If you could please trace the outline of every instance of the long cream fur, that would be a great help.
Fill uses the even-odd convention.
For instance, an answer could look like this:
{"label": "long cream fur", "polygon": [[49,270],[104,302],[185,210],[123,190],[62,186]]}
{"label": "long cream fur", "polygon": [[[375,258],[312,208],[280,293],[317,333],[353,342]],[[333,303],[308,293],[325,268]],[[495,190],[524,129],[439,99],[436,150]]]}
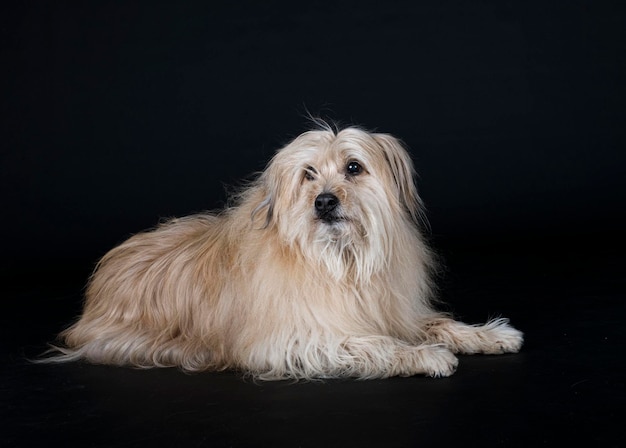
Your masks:
{"label": "long cream fur", "polygon": [[[414,167],[408,154],[396,138],[350,127],[337,132],[329,127],[304,133],[278,152],[258,179],[238,196],[236,204],[217,214],[200,214],[170,221],[153,230],[137,234],[106,254],[99,262],[87,288],[83,314],[77,322],[59,336],[62,341],[52,361],[86,360],[93,363],[146,367],[177,366],[187,371],[237,369],[260,379],[348,377],[375,378],[421,374],[438,377],[451,375],[457,367],[456,353],[491,353],[518,352],[524,337],[502,318],[477,327],[458,322],[435,310],[431,302],[433,258],[418,228],[422,206],[414,182]],[[339,202],[330,220],[321,219],[314,203],[323,194],[333,194]]]}

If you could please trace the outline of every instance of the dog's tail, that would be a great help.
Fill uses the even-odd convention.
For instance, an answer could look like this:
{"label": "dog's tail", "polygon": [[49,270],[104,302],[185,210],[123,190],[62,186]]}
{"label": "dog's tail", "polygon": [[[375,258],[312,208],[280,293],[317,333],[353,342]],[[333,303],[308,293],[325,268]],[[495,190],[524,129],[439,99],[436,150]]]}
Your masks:
{"label": "dog's tail", "polygon": [[75,362],[85,358],[80,349],[73,349],[55,344],[48,344],[48,349],[35,358],[28,358],[28,362],[35,364],[57,364]]}

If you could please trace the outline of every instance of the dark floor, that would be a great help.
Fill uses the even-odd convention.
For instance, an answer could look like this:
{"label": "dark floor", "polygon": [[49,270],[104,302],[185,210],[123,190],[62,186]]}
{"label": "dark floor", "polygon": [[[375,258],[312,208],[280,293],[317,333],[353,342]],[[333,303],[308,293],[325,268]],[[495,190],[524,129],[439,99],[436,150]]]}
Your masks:
{"label": "dark floor", "polygon": [[615,251],[578,252],[547,249],[540,253],[524,245],[483,250],[450,246],[445,252],[448,272],[442,282],[442,293],[450,310],[467,322],[477,322],[501,314],[526,333],[526,344],[520,354],[500,356],[461,356],[458,372],[450,378],[436,379],[417,377],[370,381],[343,380],[294,384],[286,382],[254,384],[233,373],[208,373],[189,375],[170,369],[144,371],[77,364],[55,366],[30,364],[24,358],[37,355],[58,330],[78,312],[83,270],[57,266],[44,277],[35,267],[29,274],[10,273],[10,294],[4,297],[2,352],[1,409],[2,447],[53,446],[296,446],[450,446],[462,443],[471,446],[554,446],[573,441],[579,446],[617,447],[626,445],[620,415],[625,405],[623,357],[626,296],[622,262]]}

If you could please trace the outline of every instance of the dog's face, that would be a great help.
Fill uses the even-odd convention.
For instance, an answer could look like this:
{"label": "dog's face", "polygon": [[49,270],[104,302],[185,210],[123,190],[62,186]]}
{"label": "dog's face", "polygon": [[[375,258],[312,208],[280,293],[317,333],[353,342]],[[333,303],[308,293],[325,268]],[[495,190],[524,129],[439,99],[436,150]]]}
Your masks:
{"label": "dog's face", "polygon": [[354,128],[349,128],[336,133],[324,130],[306,132],[276,154],[261,178],[268,195],[264,204],[268,222],[276,225],[282,239],[290,245],[298,245],[299,250],[327,259],[339,258],[345,261],[345,254],[359,252],[362,257],[384,257],[390,238],[400,230],[399,226],[414,226],[419,213],[420,201],[415,187],[413,165],[408,154],[397,140],[385,134],[373,134]]}

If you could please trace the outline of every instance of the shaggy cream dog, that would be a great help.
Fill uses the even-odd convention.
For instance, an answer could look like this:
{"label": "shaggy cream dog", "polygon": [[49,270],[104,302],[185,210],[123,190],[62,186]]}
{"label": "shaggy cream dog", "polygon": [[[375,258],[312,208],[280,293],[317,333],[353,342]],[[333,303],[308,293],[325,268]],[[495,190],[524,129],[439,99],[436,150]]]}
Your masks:
{"label": "shaggy cream dog", "polygon": [[462,324],[435,310],[431,302],[433,257],[419,230],[421,203],[414,182],[414,169],[408,153],[394,137],[349,127],[338,132],[329,127],[304,133],[276,153],[264,172],[236,198],[235,205],[217,214],[200,214],[170,221],[150,231],[132,237],[103,256],[89,282],[83,314],[77,322],[63,333],[54,361],[86,360],[93,363],[146,367],[177,366],[187,371],[237,369],[260,379],[349,377],[375,378],[421,374],[437,377],[452,375],[457,366],[456,354],[517,352],[522,345],[523,335],[501,318],[480,326]]}

